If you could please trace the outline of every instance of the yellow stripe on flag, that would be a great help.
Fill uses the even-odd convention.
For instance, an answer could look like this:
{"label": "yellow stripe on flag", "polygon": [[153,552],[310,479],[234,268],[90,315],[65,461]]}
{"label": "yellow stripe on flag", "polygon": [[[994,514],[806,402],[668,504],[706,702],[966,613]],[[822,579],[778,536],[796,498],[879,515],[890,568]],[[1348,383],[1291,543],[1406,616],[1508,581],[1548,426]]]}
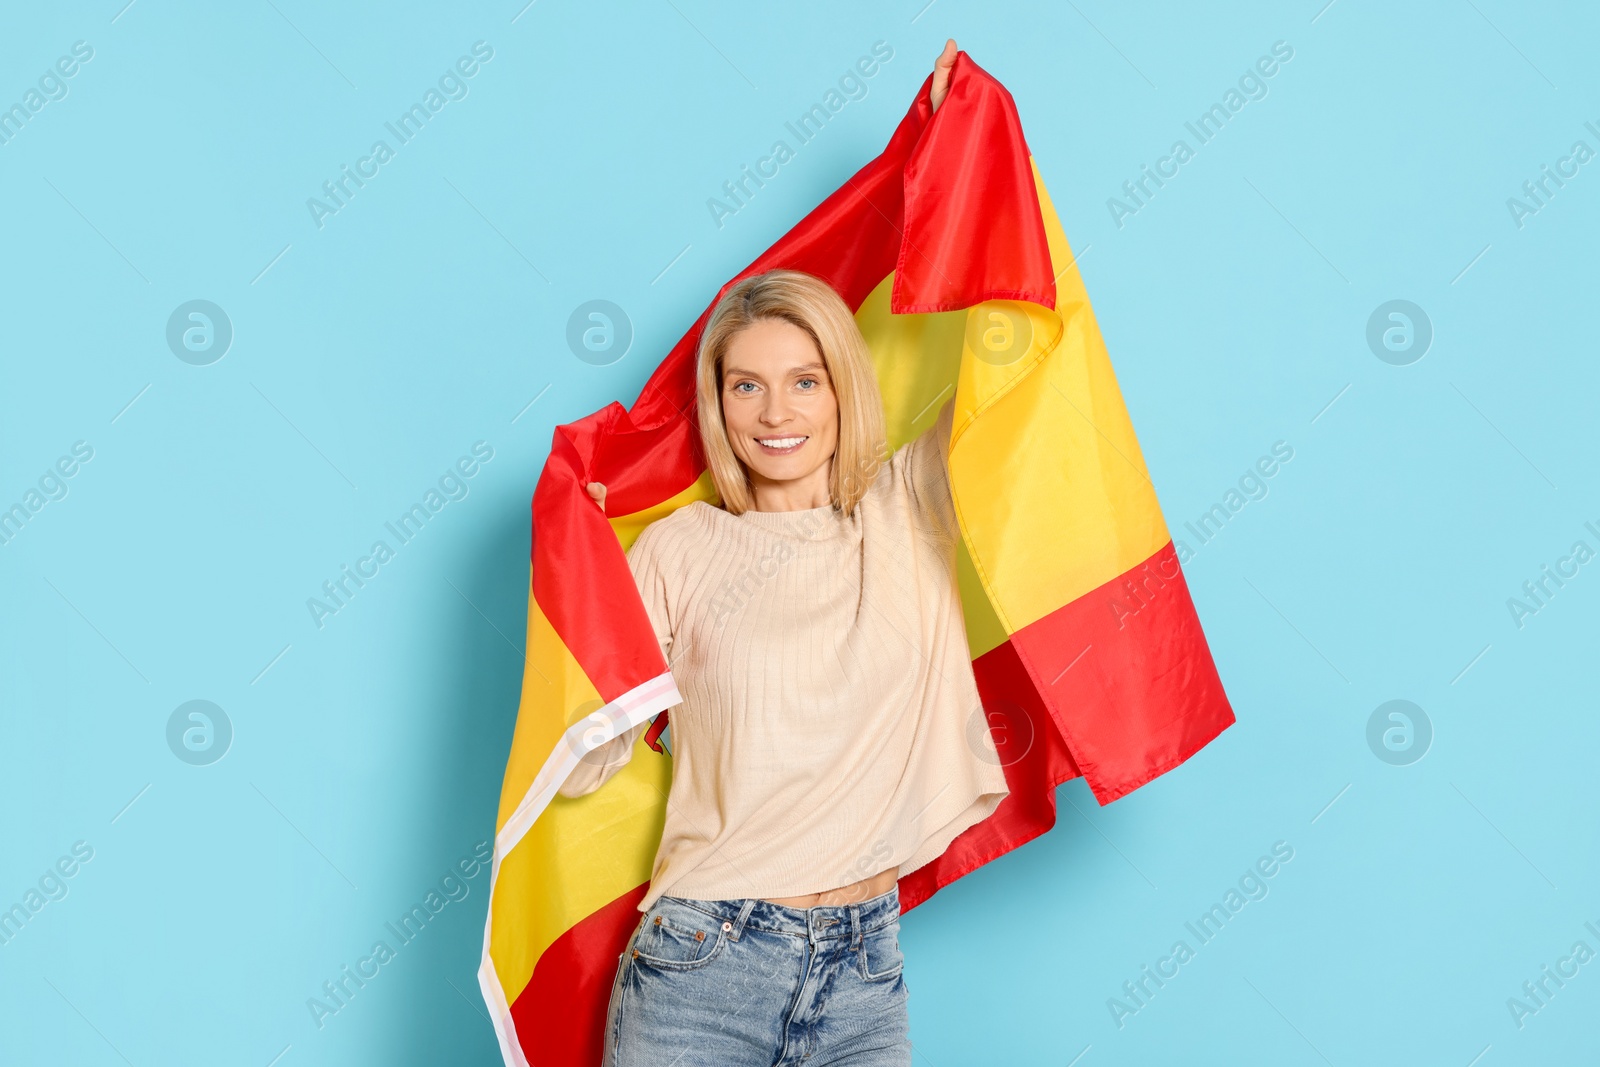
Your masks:
{"label": "yellow stripe on flag", "polygon": [[516,725],[503,782],[496,829],[499,833],[524,798],[536,774],[560,740],[570,721],[563,720],[562,709],[583,707],[586,713],[601,705],[598,692],[572,656],[533,596],[530,576],[525,666]]}
{"label": "yellow stripe on flag", "polygon": [[662,830],[671,778],[671,760],[647,748],[642,735],[636,742],[634,758],[600,789],[582,798],[555,797],[515,848],[502,861],[492,902],[491,954],[508,1003],[514,1003],[530,979],[537,960],[566,931],[648,880]]}
{"label": "yellow stripe on flag", "polygon": [[[951,478],[959,514],[996,612],[1012,634],[1143,562],[1170,540],[1132,425],[1071,250],[1036,167],[1034,178],[1057,281],[1056,311],[1005,302],[1028,310],[1036,352],[1002,366],[977,358],[964,360],[952,434]],[[998,484],[1017,488],[1003,495],[990,490]]]}

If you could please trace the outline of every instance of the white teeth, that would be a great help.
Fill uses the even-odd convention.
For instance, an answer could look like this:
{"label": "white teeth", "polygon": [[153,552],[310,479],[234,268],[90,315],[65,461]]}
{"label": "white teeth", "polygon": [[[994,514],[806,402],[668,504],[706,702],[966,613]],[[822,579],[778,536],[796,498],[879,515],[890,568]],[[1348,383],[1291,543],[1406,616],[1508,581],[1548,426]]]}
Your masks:
{"label": "white teeth", "polygon": [[759,442],[770,447],[777,448],[787,448],[797,445],[806,439],[805,437],[792,437],[790,438],[756,438]]}

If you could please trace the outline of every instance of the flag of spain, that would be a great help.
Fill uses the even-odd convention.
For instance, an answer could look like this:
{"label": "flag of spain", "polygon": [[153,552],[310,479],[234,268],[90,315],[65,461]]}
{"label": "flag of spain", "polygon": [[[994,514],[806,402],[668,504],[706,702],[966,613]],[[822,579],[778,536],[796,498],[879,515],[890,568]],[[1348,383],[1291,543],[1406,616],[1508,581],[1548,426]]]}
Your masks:
{"label": "flag of spain", "polygon": [[[1011,792],[990,817],[961,834],[938,859],[899,879],[901,909],[908,911],[957,878],[1048,830],[1055,823],[1055,787],[1080,774],[1104,805],[1183,762],[1234,722],[1073,256],[1029,152],[1010,93],[961,52],[939,112],[930,107],[928,81],[881,153],[733,280],[778,267],[804,271],[828,281],[852,309],[872,351],[892,449],[917,436],[953,392],[953,423],[947,460],[962,542],[957,548],[963,615],[988,731]],[[610,986],[652,870],[672,774],[658,713],[680,702],[624,555],[643,527],[695,499],[718,503],[710,475],[696,459],[694,357],[714,300],[654,371],[631,410],[616,403],[558,429],[535,491],[525,672],[519,712],[501,796],[480,982],[508,1066],[598,1067]],[[633,759],[601,789],[576,799],[555,794],[584,751],[654,715]],[[608,485],[606,514],[585,493],[590,480]]]}

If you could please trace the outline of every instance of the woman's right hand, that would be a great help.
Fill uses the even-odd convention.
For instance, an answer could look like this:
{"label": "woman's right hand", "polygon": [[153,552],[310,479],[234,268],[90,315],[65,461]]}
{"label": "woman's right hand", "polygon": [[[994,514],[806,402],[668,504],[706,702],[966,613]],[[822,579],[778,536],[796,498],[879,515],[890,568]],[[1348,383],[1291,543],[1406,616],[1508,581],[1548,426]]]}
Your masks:
{"label": "woman's right hand", "polygon": [[605,507],[606,487],[603,483],[595,482],[591,482],[587,484],[586,488],[591,498],[595,500],[603,513]]}

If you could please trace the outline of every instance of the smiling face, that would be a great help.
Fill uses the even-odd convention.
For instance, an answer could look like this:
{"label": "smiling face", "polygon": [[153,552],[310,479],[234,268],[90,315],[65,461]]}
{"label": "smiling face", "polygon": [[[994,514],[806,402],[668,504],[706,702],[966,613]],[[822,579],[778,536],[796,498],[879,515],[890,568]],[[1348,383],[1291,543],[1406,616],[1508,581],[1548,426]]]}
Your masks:
{"label": "smiling face", "polygon": [[782,319],[760,319],[737,332],[726,345],[720,396],[730,446],[749,474],[758,509],[769,511],[798,510],[830,504],[829,479],[838,436],[839,406],[829,373],[816,344],[806,331]]}

